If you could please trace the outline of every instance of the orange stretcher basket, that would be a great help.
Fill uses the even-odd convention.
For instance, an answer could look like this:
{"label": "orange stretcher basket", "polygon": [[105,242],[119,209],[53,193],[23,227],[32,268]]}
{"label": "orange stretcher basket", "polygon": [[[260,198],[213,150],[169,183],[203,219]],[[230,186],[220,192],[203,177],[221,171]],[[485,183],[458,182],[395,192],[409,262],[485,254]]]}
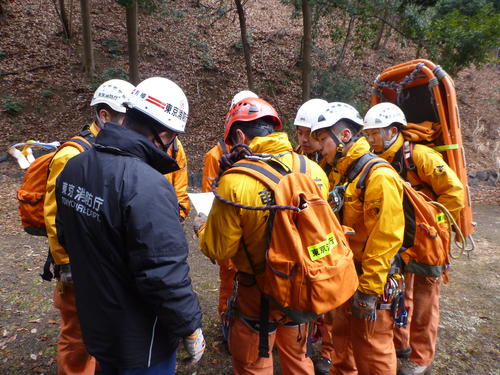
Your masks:
{"label": "orange stretcher basket", "polygon": [[425,59],[417,59],[387,68],[375,79],[371,99],[371,106],[383,102],[391,102],[398,105],[403,111],[409,123],[420,123],[427,121],[440,124],[440,136],[434,143],[435,149],[441,152],[450,167],[454,170],[464,186],[466,194],[465,201],[465,206],[460,215],[459,226],[463,234],[467,239],[467,251],[473,250],[474,244],[471,235],[474,231],[470,193],[464,152],[461,131],[459,112],[457,104],[454,82],[442,68]]}

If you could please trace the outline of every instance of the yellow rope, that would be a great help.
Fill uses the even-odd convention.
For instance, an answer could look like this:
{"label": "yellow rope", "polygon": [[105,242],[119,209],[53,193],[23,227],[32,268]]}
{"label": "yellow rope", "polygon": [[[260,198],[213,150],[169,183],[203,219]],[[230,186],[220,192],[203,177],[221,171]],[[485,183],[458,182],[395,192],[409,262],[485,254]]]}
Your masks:
{"label": "yellow rope", "polygon": [[[447,220],[450,234],[449,249],[449,253],[451,258],[456,259],[460,258],[463,254],[466,247],[466,240],[458,225],[453,217],[449,211],[444,205],[440,203],[435,201],[431,201],[432,204],[441,209]],[[460,252],[456,256],[452,254],[452,229],[453,227],[455,232],[459,237],[460,241],[456,244]]]}

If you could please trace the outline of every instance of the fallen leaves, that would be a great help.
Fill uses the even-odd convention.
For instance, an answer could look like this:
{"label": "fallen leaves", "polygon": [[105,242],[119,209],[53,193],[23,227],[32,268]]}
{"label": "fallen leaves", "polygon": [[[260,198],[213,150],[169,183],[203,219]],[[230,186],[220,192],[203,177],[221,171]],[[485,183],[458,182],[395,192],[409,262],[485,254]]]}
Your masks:
{"label": "fallen leaves", "polygon": [[0,341],[0,350],[4,350],[7,346],[7,345],[12,343],[16,340],[17,336],[17,334],[14,334],[8,338],[1,340]]}

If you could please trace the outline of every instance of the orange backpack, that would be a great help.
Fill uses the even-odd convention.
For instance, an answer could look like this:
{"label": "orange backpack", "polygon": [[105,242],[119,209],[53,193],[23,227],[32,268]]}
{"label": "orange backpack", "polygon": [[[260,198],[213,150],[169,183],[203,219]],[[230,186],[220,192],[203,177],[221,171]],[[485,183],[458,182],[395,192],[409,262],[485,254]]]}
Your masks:
{"label": "orange backpack", "polygon": [[[305,156],[293,153],[293,169],[289,170],[285,165],[278,161],[240,160],[224,173],[240,173],[248,175],[258,180],[273,192],[273,204],[259,209],[269,209],[271,213],[269,220],[269,246],[267,250],[265,272],[256,277],[261,292],[282,309],[287,316],[296,322],[310,322],[320,315],[333,310],[351,298],[358,286],[358,279],[353,260],[353,254],[349,247],[343,228],[327,202],[322,197],[320,189],[310,176]],[[251,207],[239,205],[240,208],[255,209]],[[255,268],[248,253],[249,263]],[[226,203],[237,205],[232,202],[221,199]]]}
{"label": "orange backpack", "polygon": [[[404,262],[404,271],[413,273],[428,277],[439,277],[446,271],[450,263],[450,232],[452,217],[445,207],[433,201],[423,193],[412,188],[410,184],[402,179],[404,188],[403,205],[405,220],[405,230],[403,244],[398,254]],[[371,154],[358,159],[359,165],[352,170],[362,170],[356,188],[361,190],[360,199],[363,199],[367,179],[372,171],[380,167],[393,168],[387,161]]]}
{"label": "orange backpack", "polygon": [[23,179],[23,183],[17,190],[17,197],[19,204],[19,213],[24,229],[28,234],[40,236],[47,236],[46,232],[44,218],[44,200],[46,192],[46,187],[49,170],[49,166],[55,154],[64,147],[71,146],[83,152],[91,148],[91,144],[85,138],[77,136],[64,143],[55,150],[37,158],[27,169]]}

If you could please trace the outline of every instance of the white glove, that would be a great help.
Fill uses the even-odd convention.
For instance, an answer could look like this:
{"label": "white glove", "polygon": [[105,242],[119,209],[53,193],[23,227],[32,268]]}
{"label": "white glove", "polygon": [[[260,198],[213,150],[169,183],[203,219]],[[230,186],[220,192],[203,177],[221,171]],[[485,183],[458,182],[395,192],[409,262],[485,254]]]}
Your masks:
{"label": "white glove", "polygon": [[197,363],[202,357],[205,350],[205,346],[206,346],[203,334],[201,328],[197,328],[190,336],[184,338],[183,341],[185,349],[191,357],[188,360],[188,364],[191,365]]}
{"label": "white glove", "polygon": [[203,213],[199,213],[195,218],[193,224],[193,230],[197,236],[200,230],[204,225],[208,219],[208,217]]}
{"label": "white glove", "polygon": [[73,280],[72,275],[70,264],[65,264],[60,266],[60,280],[65,284],[73,284]]}

